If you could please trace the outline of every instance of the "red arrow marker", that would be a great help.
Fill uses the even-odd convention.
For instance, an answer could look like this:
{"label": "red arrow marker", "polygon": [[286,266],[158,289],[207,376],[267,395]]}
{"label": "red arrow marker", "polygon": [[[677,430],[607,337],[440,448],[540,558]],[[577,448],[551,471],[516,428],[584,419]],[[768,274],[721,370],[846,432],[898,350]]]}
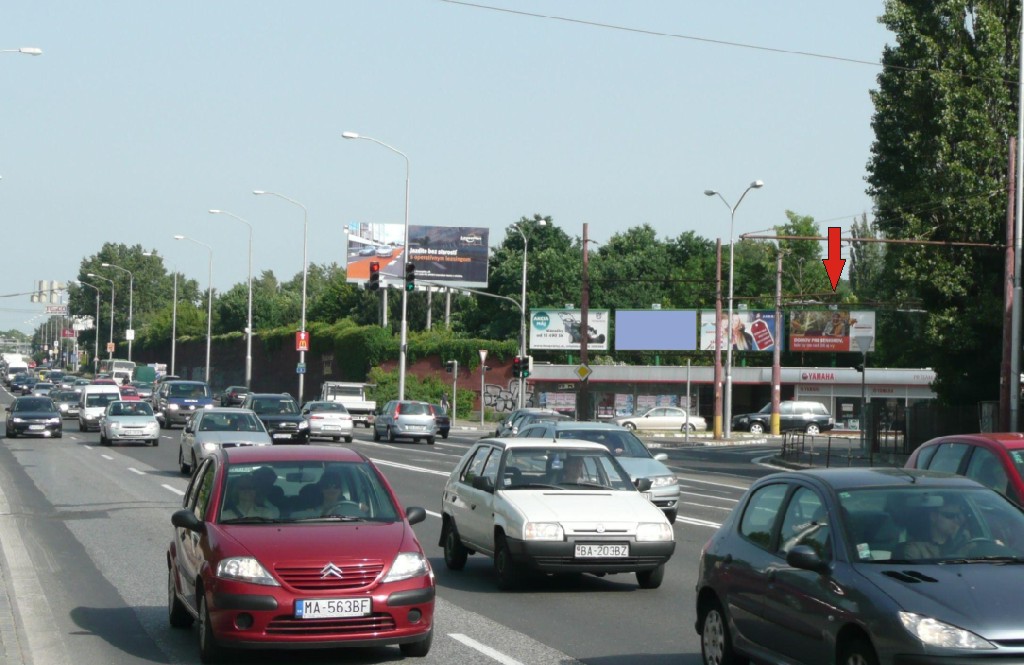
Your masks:
{"label": "red arrow marker", "polygon": [[828,227],[828,245],[827,258],[822,260],[830,280],[834,293],[836,290],[847,259],[841,258],[841,241],[840,237],[841,227]]}

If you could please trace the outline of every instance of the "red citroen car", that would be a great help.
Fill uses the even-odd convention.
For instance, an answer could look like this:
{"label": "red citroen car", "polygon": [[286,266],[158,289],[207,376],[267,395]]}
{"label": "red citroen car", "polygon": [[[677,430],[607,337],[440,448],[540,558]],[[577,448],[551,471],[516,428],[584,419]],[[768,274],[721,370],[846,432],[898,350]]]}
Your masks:
{"label": "red citroen car", "polygon": [[203,663],[218,662],[228,649],[399,645],[403,656],[423,657],[432,643],[435,584],[433,572],[411,526],[427,517],[423,507],[403,508],[383,475],[367,457],[348,448],[320,446],[226,447],[215,451],[196,468],[183,500],[183,508],[170,517],[175,530],[167,552],[169,620],[172,627],[187,628],[197,621],[200,657]]}
{"label": "red citroen car", "polygon": [[906,463],[906,467],[954,473],[968,477],[1001,493],[1019,506],[1024,506],[1024,433],[978,433],[936,437],[922,444],[912,454]]}

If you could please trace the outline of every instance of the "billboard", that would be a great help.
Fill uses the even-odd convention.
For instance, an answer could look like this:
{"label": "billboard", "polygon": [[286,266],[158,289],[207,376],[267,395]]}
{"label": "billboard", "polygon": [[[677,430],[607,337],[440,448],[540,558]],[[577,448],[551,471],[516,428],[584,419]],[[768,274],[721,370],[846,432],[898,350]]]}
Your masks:
{"label": "billboard", "polygon": [[[531,350],[579,350],[581,338],[581,309],[530,309],[529,346]],[[588,350],[604,351],[608,349],[608,334],[609,310],[597,310],[589,309],[588,314]]]}
{"label": "billboard", "polygon": [[615,351],[688,351],[696,349],[697,310],[620,310],[615,312]]}
{"label": "billboard", "polygon": [[489,229],[482,227],[450,227],[415,225],[409,225],[409,248],[404,248],[404,226],[400,224],[369,224],[353,223],[347,227],[347,281],[359,283],[368,280],[370,262],[379,262],[382,283],[404,283],[404,262],[415,263],[416,279],[442,286],[486,288],[488,275]]}
{"label": "billboard", "polygon": [[875,313],[867,311],[831,310],[810,310],[792,312],[790,316],[790,351],[819,352],[833,352],[860,351],[852,339],[857,336],[870,336],[872,340],[869,351],[874,351],[875,323]]}
{"label": "billboard", "polygon": [[[774,310],[734,310],[732,324],[729,326],[728,313],[724,310],[718,328],[721,336],[720,347],[725,352],[731,335],[734,351],[774,351],[776,343],[775,336],[775,322],[776,318]],[[715,311],[703,311],[701,315],[700,349],[715,351]],[[784,330],[781,338],[777,343],[784,349]]]}

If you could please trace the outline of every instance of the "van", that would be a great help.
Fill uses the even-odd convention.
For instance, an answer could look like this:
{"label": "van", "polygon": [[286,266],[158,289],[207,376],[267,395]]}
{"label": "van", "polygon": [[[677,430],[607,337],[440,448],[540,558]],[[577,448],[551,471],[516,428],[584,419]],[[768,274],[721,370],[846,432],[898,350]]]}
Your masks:
{"label": "van", "polygon": [[100,417],[104,415],[107,407],[110,403],[121,399],[119,386],[111,384],[91,384],[83,386],[79,397],[79,413],[78,418],[80,431],[99,430]]}
{"label": "van", "polygon": [[9,363],[6,370],[6,383],[9,384],[14,379],[17,374],[22,373],[28,374],[29,370],[27,364],[23,362],[17,363]]}

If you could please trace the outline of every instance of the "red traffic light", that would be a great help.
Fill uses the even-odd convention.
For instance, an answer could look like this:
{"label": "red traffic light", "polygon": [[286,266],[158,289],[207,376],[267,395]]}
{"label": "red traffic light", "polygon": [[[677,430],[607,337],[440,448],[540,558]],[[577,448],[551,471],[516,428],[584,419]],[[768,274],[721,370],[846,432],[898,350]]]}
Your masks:
{"label": "red traffic light", "polygon": [[378,290],[380,287],[380,263],[376,261],[369,262],[369,274],[368,289],[373,290]]}

